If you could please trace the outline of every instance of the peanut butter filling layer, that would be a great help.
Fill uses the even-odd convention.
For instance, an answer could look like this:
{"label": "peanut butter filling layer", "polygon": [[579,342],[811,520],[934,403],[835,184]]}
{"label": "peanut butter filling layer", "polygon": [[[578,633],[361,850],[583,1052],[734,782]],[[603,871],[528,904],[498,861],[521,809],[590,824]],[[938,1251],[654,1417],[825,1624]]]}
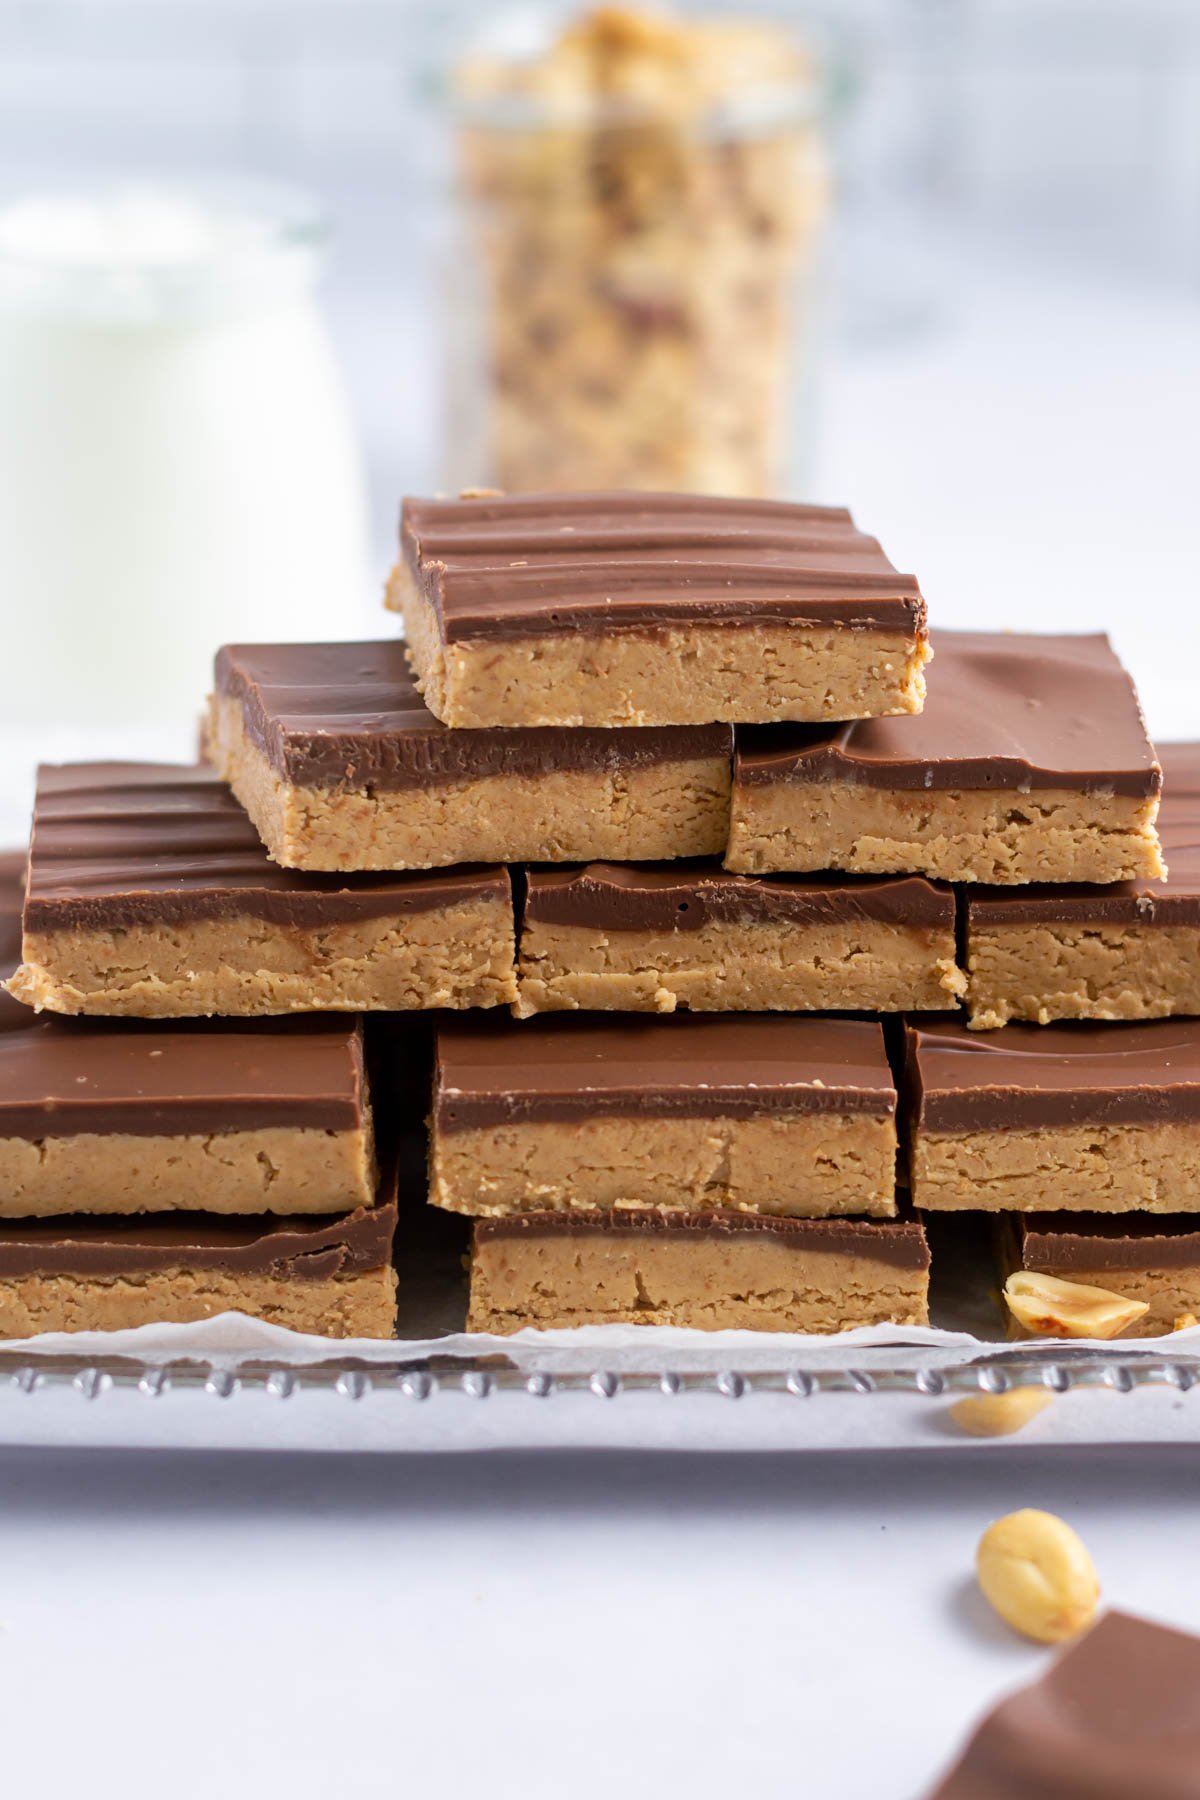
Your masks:
{"label": "peanut butter filling layer", "polygon": [[696,932],[615,931],[538,921],[525,927],[521,938],[518,1011],[521,1017],[544,1011],[596,1009],[672,1012],[680,1008],[699,1011],[846,1010],[941,1010],[955,1007],[966,981],[956,966],[953,929],[938,930],[866,920],[850,924],[746,924],[711,922]]}
{"label": "peanut butter filling layer", "polygon": [[690,1212],[723,1209],[809,1218],[859,1214],[887,1218],[896,1212],[894,1177],[896,1134],[893,1119],[817,1114],[790,1118],[688,1118],[604,1117],[567,1121],[535,1121],[434,1133],[431,1154],[430,1201],[446,1210],[487,1218],[509,1213],[650,1208]]}
{"label": "peanut butter filling layer", "polygon": [[415,913],[315,927],[277,925],[246,915],[211,921],[104,929],[31,932],[24,939],[24,963],[11,982],[11,992],[26,1004],[62,1013],[155,1018],[195,1016],[260,1016],[300,1012],[408,1011],[413,1009],[491,1007],[516,1000],[512,901],[503,893]]}
{"label": "peanut butter filling layer", "polygon": [[919,1226],[833,1221],[804,1228],[758,1220],[756,1230],[729,1216],[653,1222],[643,1216],[612,1224],[531,1219],[476,1228],[471,1261],[469,1329],[509,1333],[530,1325],[546,1329],[601,1323],[663,1324],[708,1329],[750,1329],[828,1333],[867,1323],[927,1324],[928,1256]]}
{"label": "peanut butter filling layer", "polygon": [[213,1214],[333,1214],[371,1203],[377,1178],[371,1130],[336,1132],[297,1128],[148,1135],[114,1132],[33,1138],[0,1136],[0,1217],[11,1218],[79,1213],[111,1215],[201,1210]]}
{"label": "peanut butter filling layer", "polygon": [[972,1030],[992,1030],[1016,1019],[1043,1024],[1065,1019],[1136,1020],[1200,1014],[1200,926],[1130,926],[1099,923],[1088,925],[1047,921],[1039,924],[968,928],[968,1002]]}
{"label": "peanut butter filling layer", "polygon": [[919,792],[828,782],[781,781],[777,784],[745,785],[735,781],[726,868],[743,873],[836,869],[865,874],[916,872],[947,881],[973,883],[1115,882],[1140,877],[1162,878],[1165,871],[1155,827],[1158,798],[1044,789],[1033,792],[956,790]]}
{"label": "peanut butter filling layer", "polygon": [[292,1330],[333,1338],[393,1337],[396,1318],[396,1273],[391,1267],[312,1281],[292,1281],[179,1268],[125,1276],[89,1277],[61,1275],[0,1276],[0,1337],[21,1338],[49,1331],[119,1330],[153,1322],[192,1323],[229,1311],[240,1311]]}
{"label": "peanut butter filling layer", "polygon": [[1154,1215],[1193,1212],[1200,1179],[1200,1120],[1166,1121],[1152,1125],[1087,1125],[956,1132],[919,1131],[909,1150],[910,1182],[914,1205],[925,1210],[1146,1212]]}

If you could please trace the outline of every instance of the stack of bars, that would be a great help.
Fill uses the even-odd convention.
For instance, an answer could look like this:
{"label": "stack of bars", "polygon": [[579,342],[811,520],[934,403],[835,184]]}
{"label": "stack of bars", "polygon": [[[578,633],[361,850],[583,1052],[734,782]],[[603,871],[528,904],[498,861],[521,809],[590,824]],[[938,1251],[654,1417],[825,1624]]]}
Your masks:
{"label": "stack of bars", "polygon": [[[388,606],[403,614],[406,640],[221,649],[200,765],[95,764],[43,769],[0,1043],[0,1334],[199,1317],[232,1307],[331,1336],[391,1334],[411,1276],[406,1246],[431,1206],[469,1221],[469,1326],[492,1331],[616,1321],[824,1332],[870,1322],[928,1322],[930,1215],[991,1214],[981,1291],[1015,1268],[1066,1276],[1146,1300],[1137,1330],[1161,1330],[1200,1304],[1200,1022],[1200,885],[1200,745],[1150,746],[1131,681],[1104,638],[940,633],[932,666],[921,592],[840,509],[668,495],[477,496],[406,503]],[[428,1114],[428,1186],[396,1159],[407,1113]],[[21,857],[8,870],[14,936]]]}

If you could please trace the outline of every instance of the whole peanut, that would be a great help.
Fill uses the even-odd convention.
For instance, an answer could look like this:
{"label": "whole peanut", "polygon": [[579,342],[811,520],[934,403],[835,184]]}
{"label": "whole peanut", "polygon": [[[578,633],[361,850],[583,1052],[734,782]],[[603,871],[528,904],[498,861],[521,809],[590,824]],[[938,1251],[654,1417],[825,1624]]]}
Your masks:
{"label": "whole peanut", "polygon": [[1022,1509],[994,1521],[981,1536],[976,1555],[977,1578],[983,1593],[1001,1617],[1017,1631],[1041,1643],[1057,1643],[1073,1637],[1092,1621],[1098,1602],[1099,1586],[1089,1554],[1077,1534],[1058,1516],[1035,1509]]}

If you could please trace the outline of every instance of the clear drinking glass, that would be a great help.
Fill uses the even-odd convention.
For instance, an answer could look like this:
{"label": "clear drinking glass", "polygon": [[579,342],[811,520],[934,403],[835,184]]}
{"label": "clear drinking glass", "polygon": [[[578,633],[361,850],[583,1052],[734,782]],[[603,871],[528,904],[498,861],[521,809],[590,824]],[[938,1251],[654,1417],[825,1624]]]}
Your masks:
{"label": "clear drinking glass", "polygon": [[522,52],[485,49],[459,63],[453,87],[458,202],[447,306],[449,401],[445,478],[449,486],[495,485],[511,491],[557,488],[642,488],[767,495],[795,490],[804,455],[802,393],[812,353],[813,301],[828,188],[817,67],[803,47],[777,25],[740,19],[669,21],[606,7]]}
{"label": "clear drinking glass", "polygon": [[7,672],[0,725],[123,727],[161,721],[174,727],[173,744],[192,746],[216,647],[227,639],[353,636],[369,581],[359,455],[340,376],[312,291],[326,231],[308,201],[283,189],[239,184],[200,191],[149,188],[47,194],[0,206],[0,577]]}

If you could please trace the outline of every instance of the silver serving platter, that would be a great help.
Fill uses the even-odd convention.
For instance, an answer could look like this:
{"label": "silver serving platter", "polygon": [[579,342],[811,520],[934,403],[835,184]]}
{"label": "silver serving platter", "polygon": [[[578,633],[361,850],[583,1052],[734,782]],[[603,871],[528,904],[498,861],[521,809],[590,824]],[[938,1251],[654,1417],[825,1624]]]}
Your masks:
{"label": "silver serving platter", "polygon": [[69,1387],[91,1401],[114,1389],[134,1390],[151,1399],[174,1389],[201,1390],[225,1400],[242,1391],[261,1391],[281,1401],[311,1390],[332,1391],[351,1401],[385,1394],[423,1403],[455,1392],[477,1401],[516,1394],[542,1399],[565,1393],[585,1394],[611,1401],[631,1393],[674,1396],[707,1392],[735,1402],[770,1393],[805,1400],[821,1394],[912,1394],[930,1398],[976,1393],[1001,1394],[1017,1386],[1038,1385],[1057,1395],[1091,1387],[1126,1394],[1151,1386],[1185,1393],[1200,1382],[1200,1355],[1166,1359],[1156,1352],[1043,1350],[1001,1349],[943,1367],[905,1366],[896,1351],[863,1351],[852,1368],[741,1370],[731,1367],[684,1371],[522,1371],[493,1356],[404,1359],[366,1363],[336,1358],[306,1365],[250,1361],[230,1365],[190,1359],[152,1364],[121,1356],[100,1359],[55,1355],[30,1357],[13,1350],[0,1352],[0,1381],[29,1396],[49,1388]]}
{"label": "silver serving platter", "polygon": [[[956,1449],[1135,1443],[1200,1444],[1200,1356],[1125,1347],[1108,1351],[1035,1346],[984,1349],[933,1365],[894,1347],[863,1350],[845,1367],[655,1369],[621,1373],[602,1367],[528,1371],[497,1357],[396,1357],[369,1363],[334,1358],[299,1366],[261,1360],[227,1363],[188,1359],[154,1364],[122,1356],[102,1358],[0,1351],[0,1444],[153,1449],[208,1449],[427,1452],[489,1449],[804,1450]],[[1059,1398],[1018,1435],[982,1440],[966,1436],[949,1421],[949,1402],[968,1393],[995,1394],[1033,1383]]]}

